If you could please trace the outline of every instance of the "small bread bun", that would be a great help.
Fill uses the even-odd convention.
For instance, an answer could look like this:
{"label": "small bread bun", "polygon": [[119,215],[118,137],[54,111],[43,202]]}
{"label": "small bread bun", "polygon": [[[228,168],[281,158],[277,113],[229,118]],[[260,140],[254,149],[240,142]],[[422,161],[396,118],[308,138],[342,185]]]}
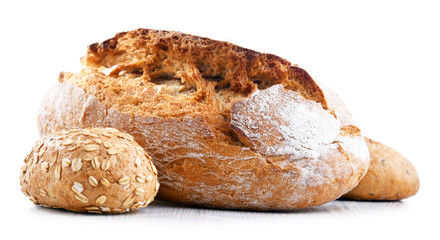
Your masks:
{"label": "small bread bun", "polygon": [[402,155],[393,149],[379,142],[366,138],[365,139],[370,153],[371,159],[370,168],[365,176],[354,189],[347,193],[342,197],[346,198],[360,200],[399,200],[411,197],[417,193],[420,185],[420,181],[415,167]]}
{"label": "small bread bun", "polygon": [[157,176],[157,171],[150,158],[140,146],[133,140],[132,136],[111,128],[100,129],[95,128],[75,129],[68,131],[63,131],[48,135],[39,140],[28,156],[25,158],[20,177],[20,183],[24,194],[29,197],[32,202],[48,207],[61,208],[76,212],[107,213],[120,213],[140,208],[145,207],[154,199],[159,187]]}

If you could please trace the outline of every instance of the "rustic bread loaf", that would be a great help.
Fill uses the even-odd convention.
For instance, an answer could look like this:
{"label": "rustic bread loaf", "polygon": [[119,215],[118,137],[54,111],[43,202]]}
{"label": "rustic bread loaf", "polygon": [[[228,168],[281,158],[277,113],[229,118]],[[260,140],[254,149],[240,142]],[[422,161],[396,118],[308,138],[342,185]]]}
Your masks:
{"label": "rustic bread loaf", "polygon": [[325,88],[320,87],[304,70],[277,56],[257,52],[225,42],[174,32],[140,29],[117,34],[113,39],[90,45],[86,56],[81,59],[85,67],[79,74],[61,73],[57,84],[47,95],[42,103],[38,121],[40,133],[44,135],[63,129],[91,127],[113,127],[132,135],[152,158],[159,172],[160,188],[158,199],[201,206],[261,210],[281,210],[305,208],[332,201],[353,188],[365,174],[369,163],[368,149],[363,138],[347,110],[336,94]]}
{"label": "rustic bread loaf", "polygon": [[361,200],[401,200],[412,196],[417,193],[420,184],[418,175],[413,165],[403,156],[393,149],[383,144],[367,138],[365,138],[370,152],[370,166],[366,175],[354,189],[342,196],[346,198]]}
{"label": "rustic bread loaf", "polygon": [[104,213],[118,213],[145,207],[152,201],[158,190],[157,171],[150,158],[145,152],[133,139],[129,134],[122,133],[115,129],[75,129],[67,131],[63,131],[48,135],[40,139],[27,157],[21,171],[20,182],[23,193],[27,196],[36,204],[40,204],[47,207],[62,208],[72,211],[81,212]]}

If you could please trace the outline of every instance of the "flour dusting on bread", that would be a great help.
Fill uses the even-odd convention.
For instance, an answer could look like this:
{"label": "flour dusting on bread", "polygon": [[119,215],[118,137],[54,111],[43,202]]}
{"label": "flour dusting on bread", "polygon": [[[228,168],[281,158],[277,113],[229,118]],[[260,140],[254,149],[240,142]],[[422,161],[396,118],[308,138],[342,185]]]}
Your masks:
{"label": "flour dusting on bread", "polygon": [[335,148],[331,146],[338,135],[340,127],[339,121],[328,111],[323,109],[321,105],[313,101],[302,98],[297,92],[285,90],[282,85],[275,85],[265,90],[255,91],[250,98],[238,101],[232,107],[232,119],[231,124],[245,142],[247,142],[258,152],[265,155],[291,155],[294,159],[311,158],[316,159],[323,153],[327,152],[331,148]]}

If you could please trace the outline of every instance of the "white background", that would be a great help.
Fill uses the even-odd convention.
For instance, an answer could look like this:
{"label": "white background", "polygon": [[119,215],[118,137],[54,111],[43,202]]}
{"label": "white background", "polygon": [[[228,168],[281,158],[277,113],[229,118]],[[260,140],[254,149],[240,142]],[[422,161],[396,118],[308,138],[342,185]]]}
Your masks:
{"label": "white background", "polygon": [[[180,238],[272,238],[276,237],[291,238],[409,238],[424,236],[438,237],[439,195],[439,130],[440,32],[440,4],[436,1],[309,1],[302,2],[254,1],[245,2],[233,1],[177,1],[144,1],[134,2],[125,0],[120,2],[44,1],[4,1],[0,2],[1,116],[0,120],[1,180],[1,234],[41,239],[135,238],[139,239]],[[418,195],[400,202],[368,202],[338,201],[319,207],[301,211],[270,213],[201,209],[156,202],[147,208],[130,214],[114,215],[85,215],[33,206],[20,191],[18,176],[23,159],[38,138],[36,120],[39,103],[44,94],[56,82],[59,71],[78,71],[80,67],[79,59],[85,54],[87,45],[112,37],[115,33],[141,27],[166,30],[174,30],[231,42],[254,50],[276,54],[304,68],[316,79],[329,85],[342,96],[365,135],[390,145],[408,158],[418,170],[421,180],[421,187]]]}

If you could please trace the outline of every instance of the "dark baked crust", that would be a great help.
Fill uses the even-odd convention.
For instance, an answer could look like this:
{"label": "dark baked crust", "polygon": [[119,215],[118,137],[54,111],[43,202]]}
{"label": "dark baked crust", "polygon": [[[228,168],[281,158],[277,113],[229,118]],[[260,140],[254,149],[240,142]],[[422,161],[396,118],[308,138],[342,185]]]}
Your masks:
{"label": "dark baked crust", "polygon": [[[115,38],[89,47],[88,55],[82,59],[87,68],[78,74],[62,74],[59,82],[43,101],[39,117],[39,128],[42,135],[61,129],[110,126],[131,134],[152,158],[159,172],[160,189],[158,199],[201,206],[263,210],[281,210],[305,208],[325,203],[337,198],[354,187],[365,173],[368,166],[369,155],[364,141],[344,105],[335,94],[318,86],[305,71],[278,57],[249,50],[227,43],[175,32],[171,32],[139,29],[128,33],[117,34]],[[270,93],[274,99],[281,95],[278,91],[294,92],[301,101],[295,103],[291,97],[277,107],[287,107],[293,103],[299,107],[315,104],[306,113],[314,114],[316,109],[341,127],[331,132],[336,136],[329,142],[322,143],[323,148],[312,149],[316,154],[310,157],[298,157],[291,154],[269,155],[255,149],[245,141],[241,141],[231,122],[232,117],[254,117],[252,112],[231,112],[231,106],[235,104],[239,108],[254,95]],[[159,81],[161,86],[168,87],[176,78],[195,90],[185,95],[178,92],[154,93],[155,83],[163,77],[168,81]],[[102,67],[115,67],[108,76],[100,72]],[[287,119],[280,119],[274,122],[264,123],[270,125]],[[241,123],[247,124],[242,119],[234,124]],[[317,137],[324,133],[318,131]],[[155,102],[150,99],[161,99]]]}
{"label": "dark baked crust", "polygon": [[[141,71],[146,78],[156,78],[165,75],[173,77],[185,63],[195,67],[202,78],[218,81],[217,88],[228,88],[234,91],[248,93],[253,92],[258,86],[263,87],[283,83],[289,89],[297,91],[306,98],[319,102],[326,108],[326,102],[322,91],[306,71],[296,66],[292,66],[290,62],[280,57],[270,54],[261,53],[226,42],[172,31],[165,31],[146,29],[139,29],[129,32],[118,33],[112,38],[100,43],[95,43],[89,46],[87,56],[82,59],[83,64],[89,67],[110,67],[118,65],[111,75],[115,75],[122,71]],[[182,65],[174,69],[166,69],[166,60],[172,60]],[[203,89],[203,84],[195,82],[199,91]]]}

